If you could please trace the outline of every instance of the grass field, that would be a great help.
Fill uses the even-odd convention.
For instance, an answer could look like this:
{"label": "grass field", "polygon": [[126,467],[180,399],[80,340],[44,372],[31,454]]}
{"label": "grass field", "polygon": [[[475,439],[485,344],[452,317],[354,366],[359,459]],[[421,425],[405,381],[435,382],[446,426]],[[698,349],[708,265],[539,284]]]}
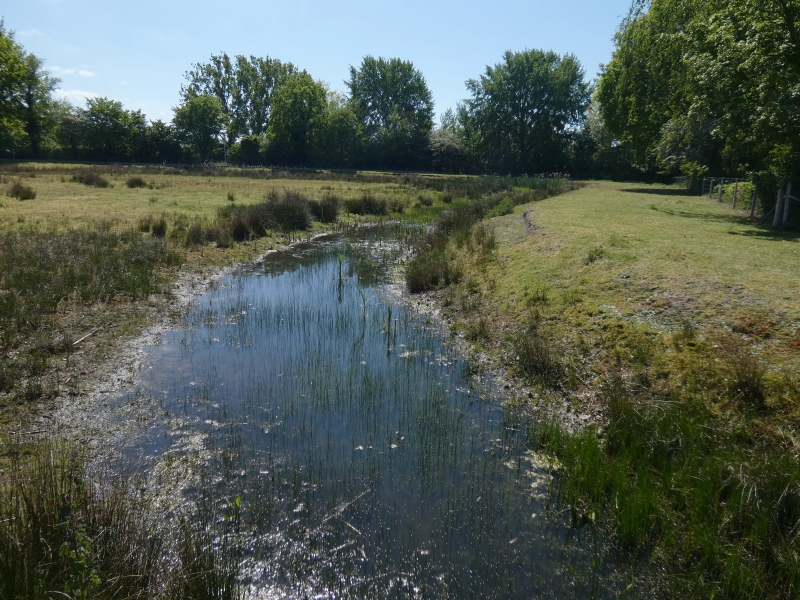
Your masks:
{"label": "grass field", "polygon": [[800,345],[800,237],[796,232],[774,231],[726,205],[667,187],[599,182],[558,197],[515,207],[514,213],[489,220],[496,240],[490,253],[453,237],[461,267],[460,281],[436,293],[455,317],[456,328],[497,360],[534,384],[537,402],[546,416],[552,399],[560,398],[590,426],[567,431],[558,418],[541,417],[531,430],[531,445],[559,461],[557,497],[571,508],[576,521],[600,526],[623,553],[650,573],[646,578],[655,596],[768,598],[795,597],[800,586]]}

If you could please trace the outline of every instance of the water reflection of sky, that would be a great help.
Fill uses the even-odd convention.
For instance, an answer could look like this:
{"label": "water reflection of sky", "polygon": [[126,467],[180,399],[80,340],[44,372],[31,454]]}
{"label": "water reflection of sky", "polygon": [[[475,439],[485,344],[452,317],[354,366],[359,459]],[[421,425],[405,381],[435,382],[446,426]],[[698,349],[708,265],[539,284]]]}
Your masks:
{"label": "water reflection of sky", "polygon": [[430,318],[388,301],[380,292],[388,271],[398,260],[403,249],[382,239],[388,232],[375,230],[355,238],[313,243],[271,256],[265,264],[226,279],[221,287],[199,298],[185,328],[171,332],[160,346],[152,348],[154,364],[145,382],[146,393],[158,399],[165,413],[151,423],[141,449],[156,456],[200,435],[212,474],[200,492],[220,498],[241,496],[244,509],[243,573],[255,595],[271,597],[598,597],[611,596],[591,568],[592,544],[585,531],[571,532],[547,508],[548,467],[524,448],[524,426],[493,401],[491,382],[478,389],[466,373],[465,365]]}

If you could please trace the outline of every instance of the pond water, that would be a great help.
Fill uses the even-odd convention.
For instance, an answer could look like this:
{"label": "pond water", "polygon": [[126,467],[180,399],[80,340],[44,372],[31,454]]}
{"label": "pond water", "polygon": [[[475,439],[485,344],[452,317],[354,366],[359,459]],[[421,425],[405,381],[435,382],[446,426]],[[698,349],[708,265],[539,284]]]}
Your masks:
{"label": "pond water", "polygon": [[599,559],[598,542],[587,528],[570,529],[569,512],[551,507],[548,466],[526,448],[526,421],[501,405],[496,384],[489,377],[475,378],[471,366],[435,319],[408,306],[391,282],[405,250],[395,225],[328,237],[292,247],[224,279],[221,286],[199,297],[184,326],[167,334],[162,343],[149,349],[153,361],[137,394],[156,399],[159,408],[136,447],[144,456],[157,457],[184,451],[187,439],[200,440],[206,477],[186,494],[203,494],[213,502],[237,509],[235,537],[225,516],[226,546],[240,564],[239,578],[253,597],[589,598],[614,596],[619,582]]}

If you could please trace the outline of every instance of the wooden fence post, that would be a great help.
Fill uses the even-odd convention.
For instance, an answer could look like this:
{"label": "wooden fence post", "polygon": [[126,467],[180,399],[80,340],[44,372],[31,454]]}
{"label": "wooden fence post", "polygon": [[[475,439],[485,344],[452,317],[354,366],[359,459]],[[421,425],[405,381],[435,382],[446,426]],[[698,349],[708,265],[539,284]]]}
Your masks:
{"label": "wooden fence post", "polygon": [[753,181],[753,190],[751,203],[750,216],[753,217],[755,213],[757,198],[757,183]]}
{"label": "wooden fence post", "polygon": [[775,210],[773,221],[773,227],[778,227],[781,225],[783,209],[784,201],[784,194],[785,186],[781,184],[778,187]]}
{"label": "wooden fence post", "polygon": [[713,190],[714,178],[711,178],[710,180],[709,199],[712,199],[713,195]]}
{"label": "wooden fence post", "polygon": [[731,208],[736,209],[737,200],[738,186],[738,179],[735,180],[735,185],[733,195],[733,204]]}

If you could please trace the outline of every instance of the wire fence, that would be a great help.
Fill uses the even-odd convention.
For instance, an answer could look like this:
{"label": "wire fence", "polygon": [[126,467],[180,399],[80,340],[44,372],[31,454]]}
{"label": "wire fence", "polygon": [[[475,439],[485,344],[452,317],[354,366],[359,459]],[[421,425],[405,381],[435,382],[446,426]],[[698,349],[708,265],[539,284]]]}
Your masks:
{"label": "wire fence", "polygon": [[750,217],[756,217],[765,222],[771,222],[774,227],[787,227],[793,224],[800,215],[800,200],[792,194],[792,183],[771,184],[738,178],[712,177],[693,178],[689,177],[675,177],[673,183],[692,193],[723,203],[729,204],[732,208],[749,212]]}

